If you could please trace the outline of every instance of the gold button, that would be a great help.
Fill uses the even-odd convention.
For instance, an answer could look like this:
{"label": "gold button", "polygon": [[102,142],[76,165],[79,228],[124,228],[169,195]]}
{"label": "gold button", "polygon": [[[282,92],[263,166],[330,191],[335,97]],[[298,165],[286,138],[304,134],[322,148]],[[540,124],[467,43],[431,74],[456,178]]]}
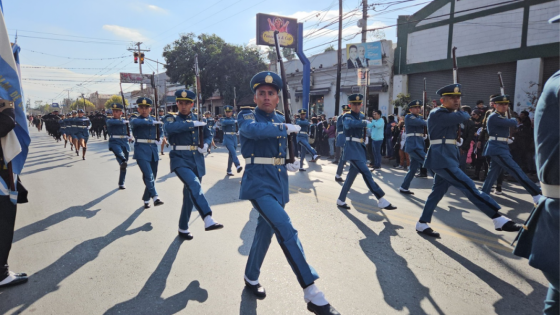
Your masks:
{"label": "gold button", "polygon": [[279,153],[279,156],[283,155],[281,154],[283,153]]}
{"label": "gold button", "polygon": [[274,119],[270,120],[273,122],[274,122]]}
{"label": "gold button", "polygon": [[283,145],[281,144],[280,142],[279,146]]}
{"label": "gold button", "polygon": [[279,167],[278,171],[280,172],[281,170]]}
{"label": "gold button", "polygon": [[254,154],[251,154],[251,156],[254,156]]}

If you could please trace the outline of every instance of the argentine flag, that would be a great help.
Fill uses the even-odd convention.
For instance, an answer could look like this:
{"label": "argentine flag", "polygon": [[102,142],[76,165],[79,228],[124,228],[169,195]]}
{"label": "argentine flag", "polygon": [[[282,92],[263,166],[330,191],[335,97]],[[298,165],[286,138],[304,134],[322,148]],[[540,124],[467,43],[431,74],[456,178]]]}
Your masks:
{"label": "argentine flag", "polygon": [[[12,161],[12,169],[15,174],[20,175],[28,154],[28,148],[30,143],[30,139],[24,104],[23,92],[21,88],[19,61],[19,57],[20,47],[16,44],[11,44],[9,38],[2,10],[0,10],[0,98],[14,103],[16,127],[9,135],[1,139],[1,143],[3,150],[6,163]],[[0,9],[2,9],[2,1],[0,0]]]}

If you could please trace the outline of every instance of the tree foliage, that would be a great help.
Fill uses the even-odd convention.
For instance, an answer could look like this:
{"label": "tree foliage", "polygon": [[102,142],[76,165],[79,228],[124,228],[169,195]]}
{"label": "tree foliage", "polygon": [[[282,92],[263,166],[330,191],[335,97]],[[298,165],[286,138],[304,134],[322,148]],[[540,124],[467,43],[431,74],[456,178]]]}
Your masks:
{"label": "tree foliage", "polygon": [[254,48],[229,44],[216,35],[201,34],[197,36],[192,33],[181,35],[181,38],[166,46],[163,55],[166,60],[167,74],[173,82],[177,82],[194,89],[195,79],[194,65],[196,56],[198,53],[198,64],[200,72],[201,94],[203,103],[217,91],[224,99],[225,104],[233,104],[233,96],[235,87],[237,101],[248,95],[252,94],[250,87],[250,79],[257,73],[267,69],[266,65],[261,59],[258,51]]}
{"label": "tree foliage", "polygon": [[324,52],[335,51],[335,49],[333,45],[331,45],[325,49]]}
{"label": "tree foliage", "polygon": [[94,104],[88,100],[86,98],[85,102],[85,110],[84,108],[84,100],[83,98],[79,98],[79,99],[73,102],[70,106],[70,110],[84,109],[85,111],[94,111],[96,108]]}
{"label": "tree foliage", "polygon": [[[104,106],[107,109],[111,108],[111,105],[114,103],[122,104],[122,99],[121,95],[114,95],[109,99],[107,100]],[[125,98],[125,103],[127,103],[123,105],[128,106],[129,104],[129,103]]]}

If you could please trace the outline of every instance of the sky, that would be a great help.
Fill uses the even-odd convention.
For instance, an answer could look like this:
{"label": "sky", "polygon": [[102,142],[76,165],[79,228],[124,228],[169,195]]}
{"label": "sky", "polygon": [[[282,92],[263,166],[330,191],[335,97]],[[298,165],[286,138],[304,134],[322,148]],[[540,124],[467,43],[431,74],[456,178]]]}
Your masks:
{"label": "sky", "polygon": [[[181,34],[192,32],[196,34],[207,33],[218,35],[228,43],[240,45],[254,45],[256,33],[256,13],[276,14],[295,18],[304,23],[304,50],[308,57],[321,52],[330,45],[336,46],[338,23],[318,31],[338,17],[338,0],[282,0],[279,6],[270,6],[274,2],[267,0],[211,0],[203,1],[153,0],[144,2],[140,0],[105,0],[87,1],[65,0],[2,0],[6,25],[12,43],[17,32],[17,42],[21,47],[22,82],[25,98],[30,100],[31,105],[60,102],[69,95],[72,100],[84,93],[116,94],[119,90],[119,72],[139,72],[138,64],[133,63],[132,53],[127,50],[133,43],[142,42],[142,49],[150,49],[145,57],[165,63],[162,54],[165,46],[179,38]],[[426,5],[431,1],[413,0],[378,0],[376,6],[368,11],[368,29],[395,25],[398,15],[411,15]],[[343,4],[343,48],[346,43],[360,42],[361,36],[357,22],[362,16],[362,0],[345,0]],[[385,39],[396,42],[396,26],[383,29]],[[156,63],[147,60],[143,67],[143,73],[149,73],[158,70]],[[139,89],[139,85],[123,84],[124,92]],[[367,42],[378,40],[370,34]],[[257,46],[262,52],[266,46]],[[163,72],[163,66],[159,65],[159,72]]]}

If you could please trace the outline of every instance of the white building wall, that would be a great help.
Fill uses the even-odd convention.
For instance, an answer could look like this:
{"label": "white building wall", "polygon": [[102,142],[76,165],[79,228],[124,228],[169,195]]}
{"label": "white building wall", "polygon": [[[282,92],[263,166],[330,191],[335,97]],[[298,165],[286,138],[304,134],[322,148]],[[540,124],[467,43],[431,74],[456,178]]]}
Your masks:
{"label": "white building wall", "polygon": [[[455,15],[456,17],[482,11],[487,10],[488,6],[492,5],[488,8],[495,8],[505,5],[508,5],[515,2],[514,1],[494,0],[467,0],[469,1],[461,0],[455,0]],[[520,0],[516,2],[521,2],[524,0]],[[474,9],[475,10],[470,10],[470,9]],[[476,9],[473,8],[480,8]],[[463,11],[468,10],[470,11]]]}
{"label": "white building wall", "polygon": [[[543,60],[540,58],[536,58],[532,59],[520,60],[517,63],[515,91],[515,98],[514,111],[519,112],[535,105],[533,104],[531,95],[537,95],[542,87]],[[505,94],[508,94],[507,89]]]}
{"label": "white building wall", "polygon": [[521,47],[521,41],[523,22],[523,8],[508,11],[492,15],[470,20],[454,24],[453,29],[453,46],[457,46],[457,56],[466,56],[480,54],[490,52],[517,48]]}
{"label": "white building wall", "polygon": [[411,33],[408,36],[406,60],[407,64],[419,63],[437,60],[446,59],[447,57],[447,48],[449,29],[449,25],[441,26]]}
{"label": "white building wall", "polygon": [[551,24],[547,21],[552,17],[560,14],[560,1],[552,1],[554,2],[549,2],[531,6],[529,14],[529,23],[527,39],[527,46],[538,45],[559,42],[560,40],[560,25],[556,23]]}
{"label": "white building wall", "polygon": [[421,21],[416,26],[420,26],[429,24],[440,21],[446,20],[450,18],[451,4],[452,3],[448,3],[428,16],[427,18]]}

